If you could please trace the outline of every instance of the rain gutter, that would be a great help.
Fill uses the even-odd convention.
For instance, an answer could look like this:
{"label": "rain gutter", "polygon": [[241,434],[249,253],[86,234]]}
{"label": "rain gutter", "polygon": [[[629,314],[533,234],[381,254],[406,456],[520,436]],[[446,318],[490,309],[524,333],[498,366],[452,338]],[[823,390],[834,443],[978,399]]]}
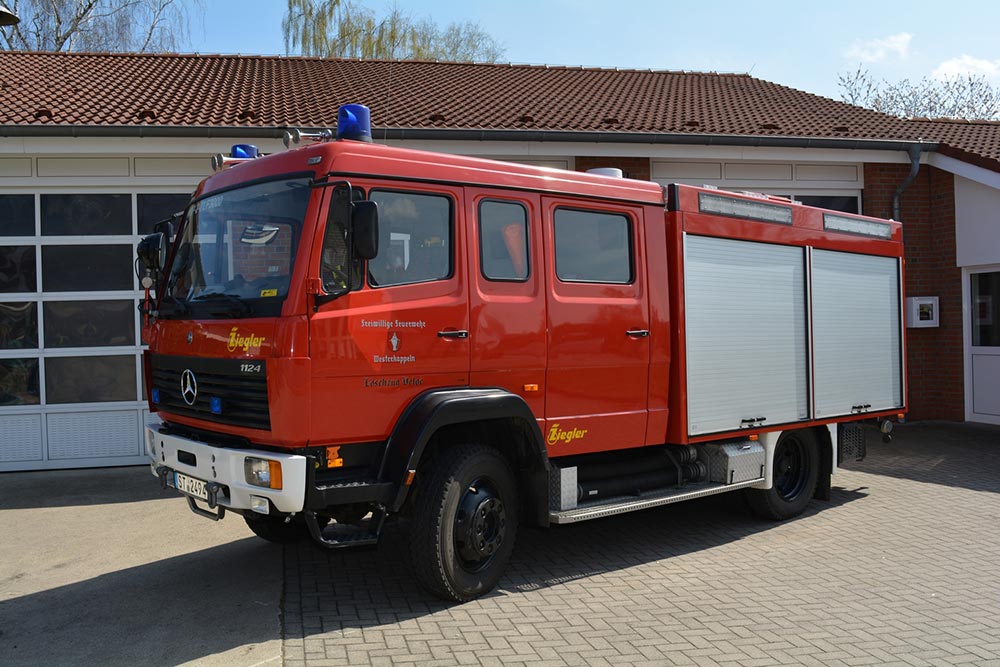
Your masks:
{"label": "rain gutter", "polygon": [[[564,142],[618,144],[732,146],[759,147],[826,148],[851,150],[936,151],[938,142],[810,137],[704,134],[538,130],[514,129],[375,128],[372,133],[376,140],[425,140],[504,142]],[[263,138],[279,139],[290,126],[210,126],[60,125],[0,125],[0,137],[116,137]]]}

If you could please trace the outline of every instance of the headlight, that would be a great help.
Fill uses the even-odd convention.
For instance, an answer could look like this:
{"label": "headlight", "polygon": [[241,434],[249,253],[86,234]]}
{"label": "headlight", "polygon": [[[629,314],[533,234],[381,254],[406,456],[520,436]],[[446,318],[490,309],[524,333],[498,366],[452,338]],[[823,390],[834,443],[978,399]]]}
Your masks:
{"label": "headlight", "polygon": [[282,489],[282,472],[280,462],[276,461],[251,457],[246,457],[244,463],[245,478],[248,484],[265,488],[278,489]]}

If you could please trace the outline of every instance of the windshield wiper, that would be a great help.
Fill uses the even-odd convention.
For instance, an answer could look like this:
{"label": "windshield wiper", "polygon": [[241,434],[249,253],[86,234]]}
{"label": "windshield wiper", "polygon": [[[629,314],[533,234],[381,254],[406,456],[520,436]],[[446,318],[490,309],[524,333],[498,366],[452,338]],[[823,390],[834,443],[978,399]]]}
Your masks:
{"label": "windshield wiper", "polygon": [[190,314],[190,308],[187,302],[166,293],[161,299],[159,306],[160,316],[164,315],[163,311],[165,307],[169,309],[168,316],[179,315],[183,316]]}
{"label": "windshield wiper", "polygon": [[[194,301],[223,301],[228,303],[235,307],[235,314],[238,315],[249,316],[253,315],[253,307],[238,295],[215,292],[215,293],[202,294],[192,299]],[[234,309],[230,309],[225,311],[213,313],[214,314],[234,314]]]}

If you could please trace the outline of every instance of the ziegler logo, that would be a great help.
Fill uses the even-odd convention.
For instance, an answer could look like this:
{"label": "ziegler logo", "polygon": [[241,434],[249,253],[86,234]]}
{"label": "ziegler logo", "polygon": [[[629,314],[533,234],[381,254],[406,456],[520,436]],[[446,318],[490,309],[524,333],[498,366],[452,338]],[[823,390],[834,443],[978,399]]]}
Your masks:
{"label": "ziegler logo", "polygon": [[244,352],[249,352],[251,348],[258,349],[266,341],[266,337],[262,337],[251,334],[247,336],[243,336],[239,334],[238,327],[233,327],[230,333],[228,344],[228,351],[233,352],[240,348]]}
{"label": "ziegler logo", "polygon": [[551,427],[547,437],[547,443],[550,445],[556,445],[560,443],[564,443],[568,444],[573,441],[579,439],[583,439],[587,433],[587,429],[580,429],[574,428],[567,430],[561,429],[559,424],[555,423]]}

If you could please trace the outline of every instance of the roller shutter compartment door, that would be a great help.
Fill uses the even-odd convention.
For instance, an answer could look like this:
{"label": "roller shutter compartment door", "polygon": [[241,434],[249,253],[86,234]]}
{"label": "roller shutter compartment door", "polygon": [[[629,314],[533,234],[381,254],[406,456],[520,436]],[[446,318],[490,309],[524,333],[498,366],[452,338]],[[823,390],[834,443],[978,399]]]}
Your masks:
{"label": "roller shutter compartment door", "polygon": [[899,259],[821,250],[812,252],[812,275],[815,408],[819,418],[902,407],[902,380]]}
{"label": "roller shutter compartment door", "polygon": [[[805,266],[804,248],[709,237],[687,236],[685,240],[685,293],[688,432],[693,435],[725,431],[756,424],[773,425],[809,419],[809,407]],[[764,418],[764,422],[744,422]]]}

